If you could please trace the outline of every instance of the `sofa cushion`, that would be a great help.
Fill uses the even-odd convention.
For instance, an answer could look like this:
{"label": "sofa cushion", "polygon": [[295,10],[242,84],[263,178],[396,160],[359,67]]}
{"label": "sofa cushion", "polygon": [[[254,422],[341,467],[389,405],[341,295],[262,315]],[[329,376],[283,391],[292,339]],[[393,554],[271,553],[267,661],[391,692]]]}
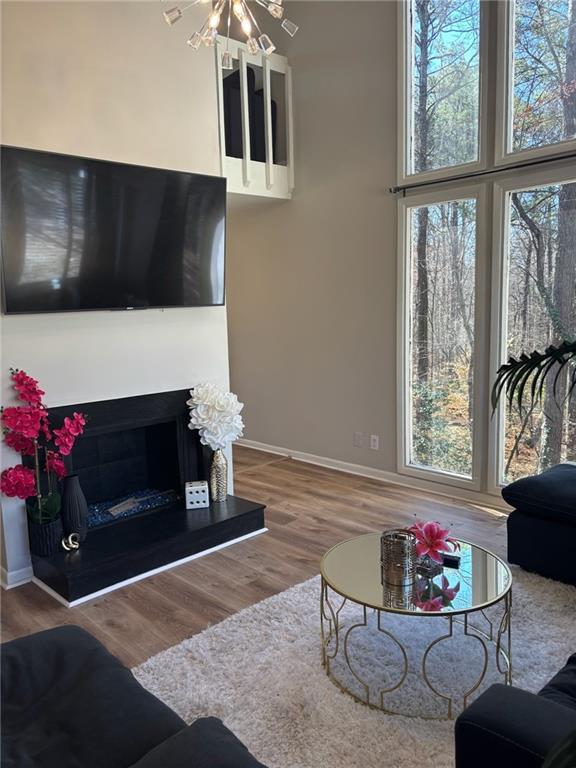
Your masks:
{"label": "sofa cushion", "polygon": [[502,490],[502,496],[507,503],[524,513],[547,518],[576,525],[576,464],[561,464],[546,471],[539,475],[523,478],[509,485]]}
{"label": "sofa cushion", "polygon": [[189,726],[158,746],[131,767],[133,768],[265,768],[262,763],[256,760],[242,743],[219,719],[211,717],[198,719]]}
{"label": "sofa cushion", "polygon": [[576,562],[574,556],[576,549],[576,527],[573,523],[565,523],[513,510],[507,518],[507,558],[509,563],[519,565],[524,569],[552,579],[576,586]]}
{"label": "sofa cushion", "polygon": [[131,673],[94,638],[79,627],[64,626],[5,643],[2,647],[2,768],[127,768],[156,746],[186,726],[175,713],[140,686]]}
{"label": "sofa cushion", "polygon": [[539,693],[539,695],[576,710],[576,652],[568,659],[567,663],[544,687]]}

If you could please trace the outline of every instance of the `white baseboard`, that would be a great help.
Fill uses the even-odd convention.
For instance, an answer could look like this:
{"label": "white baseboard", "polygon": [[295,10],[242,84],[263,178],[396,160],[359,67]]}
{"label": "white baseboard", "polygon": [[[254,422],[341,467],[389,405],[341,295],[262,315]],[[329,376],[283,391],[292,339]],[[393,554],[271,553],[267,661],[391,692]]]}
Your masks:
{"label": "white baseboard", "polygon": [[133,577],[72,601],[68,601],[43,582],[36,577],[32,577],[32,582],[60,603],[68,608],[72,608],[134,583],[192,561],[245,540],[252,538],[268,531],[267,527],[258,530],[205,550],[159,567]]}
{"label": "white baseboard", "polygon": [[31,566],[13,571],[7,571],[3,565],[0,569],[0,583],[2,588],[6,590],[11,589],[32,581],[33,575],[32,567]]}
{"label": "white baseboard", "polygon": [[241,438],[237,443],[244,447],[285,457],[295,460],[346,473],[361,476],[404,487],[475,504],[508,514],[511,510],[497,497],[452,486],[448,487],[440,483],[412,478],[397,473],[356,464],[272,445]]}

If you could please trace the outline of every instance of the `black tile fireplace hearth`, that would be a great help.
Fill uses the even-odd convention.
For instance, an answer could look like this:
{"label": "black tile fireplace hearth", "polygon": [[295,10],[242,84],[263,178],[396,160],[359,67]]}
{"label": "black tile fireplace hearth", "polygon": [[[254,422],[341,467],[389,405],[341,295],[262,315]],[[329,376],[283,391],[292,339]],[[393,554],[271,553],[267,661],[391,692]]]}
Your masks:
{"label": "black tile fireplace hearth", "polygon": [[[77,440],[72,456],[67,458],[68,471],[77,473],[91,510],[89,535],[79,551],[70,553],[63,550],[50,558],[32,557],[35,580],[65,602],[71,604],[136,579],[242,537],[264,531],[264,506],[234,497],[205,509],[186,511],[184,499],[184,482],[207,479],[210,451],[201,445],[197,431],[188,429],[187,390],[50,408],[51,422],[56,425],[72,410],[82,411],[89,417],[84,435]],[[148,502],[120,516],[114,516],[106,510],[131,495],[144,498]]]}

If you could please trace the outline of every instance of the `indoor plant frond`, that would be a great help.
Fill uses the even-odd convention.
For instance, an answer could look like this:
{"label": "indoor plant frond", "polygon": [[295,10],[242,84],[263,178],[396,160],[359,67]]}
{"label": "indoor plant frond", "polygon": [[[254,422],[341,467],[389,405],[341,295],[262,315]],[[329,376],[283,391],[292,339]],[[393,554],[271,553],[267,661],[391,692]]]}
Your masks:
{"label": "indoor plant frond", "polygon": [[523,353],[518,359],[510,357],[507,363],[503,364],[498,370],[491,394],[491,399],[493,410],[497,407],[504,391],[510,408],[516,403],[520,412],[523,411],[525,394],[529,394],[528,402],[531,410],[541,401],[545,383],[551,370],[555,369],[553,380],[553,391],[556,396],[558,381],[563,372],[568,368],[569,377],[566,397],[569,398],[576,388],[576,341],[565,341],[558,346],[549,345],[544,352],[534,351],[528,355]]}

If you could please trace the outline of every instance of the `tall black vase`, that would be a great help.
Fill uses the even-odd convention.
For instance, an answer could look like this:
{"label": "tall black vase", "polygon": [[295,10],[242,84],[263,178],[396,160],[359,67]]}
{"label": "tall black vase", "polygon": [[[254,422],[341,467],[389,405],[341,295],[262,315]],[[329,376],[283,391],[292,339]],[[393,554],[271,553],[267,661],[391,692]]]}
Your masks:
{"label": "tall black vase", "polygon": [[69,535],[72,533],[79,533],[80,541],[84,541],[87,535],[88,505],[80,484],[78,476],[73,474],[66,477],[63,482],[63,486],[61,510],[61,517],[65,535]]}

